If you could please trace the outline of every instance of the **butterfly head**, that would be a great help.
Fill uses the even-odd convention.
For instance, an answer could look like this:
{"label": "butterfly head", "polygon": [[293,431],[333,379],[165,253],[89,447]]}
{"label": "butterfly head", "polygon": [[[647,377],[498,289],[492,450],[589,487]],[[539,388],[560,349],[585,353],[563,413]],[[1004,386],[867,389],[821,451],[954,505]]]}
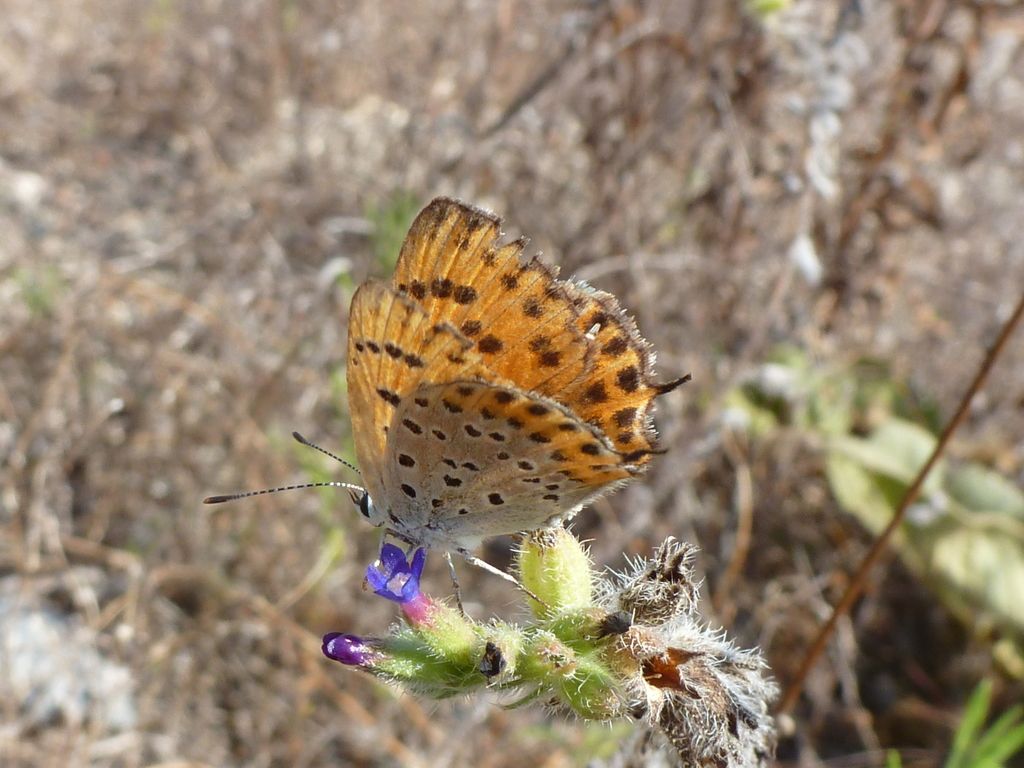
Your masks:
{"label": "butterfly head", "polygon": [[361,515],[374,527],[380,527],[384,522],[385,517],[383,511],[376,507],[367,491],[363,489],[357,490],[350,490],[350,494]]}

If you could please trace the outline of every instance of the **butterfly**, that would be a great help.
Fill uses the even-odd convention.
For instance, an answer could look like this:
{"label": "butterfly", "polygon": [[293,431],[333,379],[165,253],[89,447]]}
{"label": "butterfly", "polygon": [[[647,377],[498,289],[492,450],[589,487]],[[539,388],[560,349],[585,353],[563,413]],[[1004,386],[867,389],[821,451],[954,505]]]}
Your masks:
{"label": "butterfly", "polygon": [[[310,483],[288,488],[327,485],[348,487],[362,515],[386,534],[417,549],[444,550],[459,594],[450,552],[515,583],[515,579],[472,555],[469,551],[484,538],[532,531],[569,521],[586,503],[640,475],[658,451],[651,415],[655,398],[676,388],[690,376],[659,384],[653,377],[653,353],[615,297],[579,281],[558,279],[557,271],[536,258],[524,259],[525,238],[502,243],[499,217],[448,197],[438,197],[419,212],[403,242],[391,282],[368,280],[354,293],[349,316],[347,378],[350,418],[364,487],[342,482]],[[215,503],[282,489],[206,498]],[[336,458],[295,433],[297,440]]]}
{"label": "butterfly", "polygon": [[408,545],[464,554],[484,538],[534,530],[568,521],[587,503],[641,474],[657,451],[651,415],[654,400],[690,377],[657,384],[653,377],[653,353],[615,297],[578,281],[558,279],[556,270],[535,258],[524,259],[525,238],[501,244],[500,218],[452,198],[438,197],[420,211],[403,243],[391,282],[368,280],[354,294],[349,317],[347,384],[355,449],[366,490],[358,502],[364,517]]}

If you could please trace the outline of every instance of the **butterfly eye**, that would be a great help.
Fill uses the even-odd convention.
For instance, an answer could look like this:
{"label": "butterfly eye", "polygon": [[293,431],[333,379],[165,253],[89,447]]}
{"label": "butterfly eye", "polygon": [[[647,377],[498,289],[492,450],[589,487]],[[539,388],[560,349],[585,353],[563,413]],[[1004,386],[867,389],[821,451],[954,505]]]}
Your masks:
{"label": "butterfly eye", "polygon": [[369,519],[371,515],[371,501],[368,493],[364,492],[359,499],[357,503],[361,514],[366,518]]}

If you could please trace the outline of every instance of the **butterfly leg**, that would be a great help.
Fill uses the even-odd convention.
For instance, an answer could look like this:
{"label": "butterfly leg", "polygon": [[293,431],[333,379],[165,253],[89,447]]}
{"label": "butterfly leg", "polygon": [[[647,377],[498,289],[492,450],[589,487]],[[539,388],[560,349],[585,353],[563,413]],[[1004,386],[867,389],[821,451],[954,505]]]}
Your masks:
{"label": "butterfly leg", "polygon": [[513,576],[501,570],[481,559],[473,555],[467,550],[460,548],[456,550],[468,563],[499,577],[515,586],[533,600],[546,608],[547,604]]}
{"label": "butterfly leg", "polygon": [[450,552],[445,551],[445,559],[448,567],[454,590],[454,594],[459,612],[464,617],[466,616],[462,601],[460,583],[458,579],[453,560]]}

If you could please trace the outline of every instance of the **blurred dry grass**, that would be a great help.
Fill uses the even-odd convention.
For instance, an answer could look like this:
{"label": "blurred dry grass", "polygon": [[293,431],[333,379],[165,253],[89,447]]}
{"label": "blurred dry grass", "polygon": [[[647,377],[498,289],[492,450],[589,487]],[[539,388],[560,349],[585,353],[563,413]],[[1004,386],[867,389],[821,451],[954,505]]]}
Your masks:
{"label": "blurred dry grass", "polygon": [[[327,2],[7,1],[0,24],[0,356],[0,608],[45,614],[129,678],[36,715],[5,695],[0,740],[3,764],[414,765],[575,765],[615,741],[616,734],[478,700],[431,704],[404,697],[319,658],[322,631],[381,632],[394,611],[357,587],[377,542],[342,496],[283,495],[221,509],[198,504],[205,493],[270,484],[329,469],[287,442],[290,429],[340,451],[350,444],[340,387],[350,287],[388,271],[372,212],[447,192],[505,214],[510,235],[525,231],[552,261],[619,295],[659,351],[660,372],[693,372],[694,382],[663,401],[657,418],[668,453],[643,482],[585,511],[576,527],[611,566],[673,534],[703,545],[710,613],[746,644],[761,643],[783,682],[868,539],[832,502],[816,455],[795,436],[758,450],[720,430],[720,395],[783,339],[825,362],[881,356],[948,412],[1024,282],[1020,225],[1024,170],[1024,10],[994,2],[796,2],[767,23],[734,2]],[[966,692],[991,663],[983,640],[971,639],[897,563],[888,564],[817,672],[781,757],[791,761],[854,755],[843,764],[873,764],[878,746],[917,748],[931,762],[946,743]],[[956,453],[984,458],[1018,481],[1024,476],[1024,345],[1016,343],[957,441]],[[517,598],[494,580],[465,573],[472,611],[510,613]],[[823,272],[790,256],[801,235],[813,242]],[[121,695],[131,713],[112,723],[98,703]],[[736,556],[737,521],[752,520],[751,545]],[[88,686],[77,652],[61,663]],[[486,554],[501,563],[509,542],[497,541]],[[430,564],[438,591],[445,589],[441,563]]]}

